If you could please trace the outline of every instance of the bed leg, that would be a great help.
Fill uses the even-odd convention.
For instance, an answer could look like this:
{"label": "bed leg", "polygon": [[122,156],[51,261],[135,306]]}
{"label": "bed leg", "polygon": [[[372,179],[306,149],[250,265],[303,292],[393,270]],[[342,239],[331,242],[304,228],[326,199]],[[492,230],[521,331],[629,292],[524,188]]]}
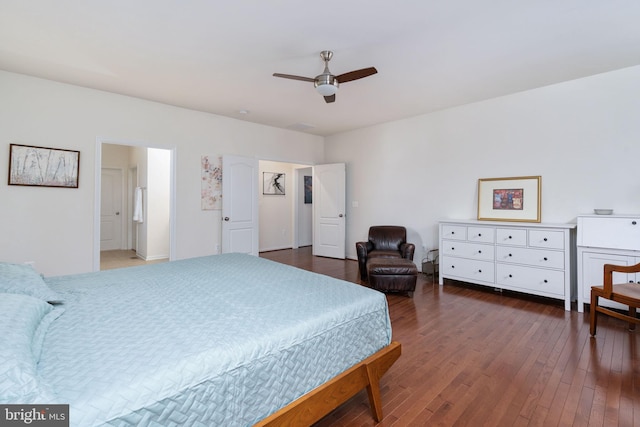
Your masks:
{"label": "bed leg", "polygon": [[379,380],[373,371],[372,366],[367,366],[368,383],[367,389],[372,415],[376,422],[382,421],[383,417],[382,407],[382,403],[379,384]]}
{"label": "bed leg", "polygon": [[382,356],[366,363],[367,383],[367,389],[372,415],[377,422],[381,422],[383,418],[382,403],[379,384],[382,377],[401,355],[401,348],[400,344],[396,342],[392,342],[384,351]]}

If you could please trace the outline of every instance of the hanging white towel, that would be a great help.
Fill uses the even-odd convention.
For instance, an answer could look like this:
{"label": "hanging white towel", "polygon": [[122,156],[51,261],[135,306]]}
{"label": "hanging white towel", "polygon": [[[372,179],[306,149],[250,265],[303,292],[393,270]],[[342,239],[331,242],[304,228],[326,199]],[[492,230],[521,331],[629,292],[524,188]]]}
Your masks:
{"label": "hanging white towel", "polygon": [[136,187],[135,192],[134,199],[134,203],[133,220],[139,223],[143,223],[144,221],[143,211],[142,196],[142,187]]}

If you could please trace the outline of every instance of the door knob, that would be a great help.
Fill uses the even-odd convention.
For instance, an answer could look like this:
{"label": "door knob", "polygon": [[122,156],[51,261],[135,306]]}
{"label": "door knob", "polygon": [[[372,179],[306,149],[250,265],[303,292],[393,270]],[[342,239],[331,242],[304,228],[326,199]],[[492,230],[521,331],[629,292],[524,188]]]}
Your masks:
{"label": "door knob", "polygon": [[224,217],[224,221],[229,221],[229,217]]}
{"label": "door knob", "polygon": [[115,215],[120,215],[120,212],[115,212]]}
{"label": "door knob", "polygon": [[344,215],[343,214],[339,214],[339,216],[341,219]]}

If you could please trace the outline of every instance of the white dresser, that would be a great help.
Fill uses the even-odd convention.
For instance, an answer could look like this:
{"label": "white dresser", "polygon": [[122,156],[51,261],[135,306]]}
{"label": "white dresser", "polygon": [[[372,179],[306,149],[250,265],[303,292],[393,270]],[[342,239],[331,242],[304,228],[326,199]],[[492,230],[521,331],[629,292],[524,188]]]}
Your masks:
{"label": "white dresser", "polygon": [[[603,264],[612,264],[628,266],[640,263],[640,215],[579,215],[577,219],[578,282],[578,311],[582,312],[585,304],[590,304],[590,293],[592,285],[603,285]],[[634,274],[614,273],[614,283],[635,282],[640,281],[640,274]],[[602,299],[600,304],[627,310],[626,306]]]}
{"label": "white dresser", "polygon": [[575,224],[552,224],[481,221],[471,220],[442,220],[439,224],[439,247],[440,285],[444,284],[443,279],[451,279],[564,300],[566,310],[571,310],[571,301],[576,299],[575,270]]}

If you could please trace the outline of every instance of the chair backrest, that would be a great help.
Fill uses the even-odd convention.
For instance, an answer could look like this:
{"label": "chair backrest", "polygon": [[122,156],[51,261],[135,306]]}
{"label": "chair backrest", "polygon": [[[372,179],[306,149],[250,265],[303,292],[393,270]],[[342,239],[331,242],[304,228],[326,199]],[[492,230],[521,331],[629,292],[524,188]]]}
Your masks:
{"label": "chair backrest", "polygon": [[401,226],[372,226],[369,230],[369,234],[368,238],[376,250],[400,250],[400,246],[406,242],[406,228]]}

